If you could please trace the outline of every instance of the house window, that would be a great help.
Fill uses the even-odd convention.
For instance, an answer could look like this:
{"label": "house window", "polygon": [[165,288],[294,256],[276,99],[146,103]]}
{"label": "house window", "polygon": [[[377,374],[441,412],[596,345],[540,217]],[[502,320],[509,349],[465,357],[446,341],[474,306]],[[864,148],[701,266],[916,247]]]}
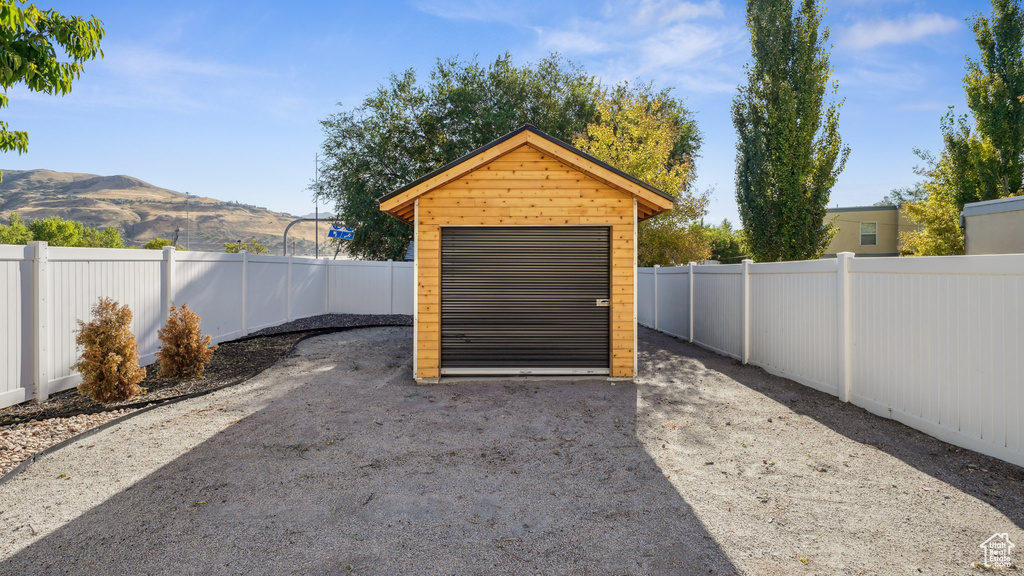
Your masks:
{"label": "house window", "polygon": [[860,225],[860,246],[877,246],[877,222],[862,222]]}

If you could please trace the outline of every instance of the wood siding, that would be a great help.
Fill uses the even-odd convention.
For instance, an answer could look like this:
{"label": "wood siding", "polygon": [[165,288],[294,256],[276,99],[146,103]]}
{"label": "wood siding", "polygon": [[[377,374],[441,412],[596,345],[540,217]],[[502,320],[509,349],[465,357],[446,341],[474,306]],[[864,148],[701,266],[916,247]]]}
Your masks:
{"label": "wood siding", "polygon": [[635,267],[634,202],[631,197],[568,166],[546,153],[527,145],[523,145],[448,183],[419,197],[418,214],[417,349],[416,378],[439,378],[440,336],[440,226],[537,225],[571,226],[576,225],[611,227],[611,369],[611,377],[634,377],[635,342],[634,281]]}

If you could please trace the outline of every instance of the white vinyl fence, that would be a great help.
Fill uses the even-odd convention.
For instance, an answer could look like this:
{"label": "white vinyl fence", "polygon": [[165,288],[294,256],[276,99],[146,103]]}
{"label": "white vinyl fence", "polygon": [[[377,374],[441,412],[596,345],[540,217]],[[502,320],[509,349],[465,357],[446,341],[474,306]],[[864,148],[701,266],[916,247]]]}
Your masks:
{"label": "white vinyl fence", "polygon": [[1024,255],[963,256],[919,258],[856,258],[847,252],[834,259],[816,261],[639,269],[638,315],[640,324],[662,331],[854,403],[877,415],[893,418],[942,440],[1024,466],[1024,276]]}
{"label": "white vinyl fence", "polygon": [[201,331],[212,335],[215,344],[299,318],[327,313],[413,314],[413,263],[340,261],[274,256],[191,252],[168,249],[162,251],[48,247],[44,241],[25,246],[0,245],[0,408],[35,398],[44,399],[49,395],[76,386],[81,378],[70,368],[80,354],[75,344],[78,320],[88,321],[92,308],[102,296],[130,306],[142,364],[152,364],[159,347],[156,331],[164,325],[170,306],[186,304],[201,317]]}

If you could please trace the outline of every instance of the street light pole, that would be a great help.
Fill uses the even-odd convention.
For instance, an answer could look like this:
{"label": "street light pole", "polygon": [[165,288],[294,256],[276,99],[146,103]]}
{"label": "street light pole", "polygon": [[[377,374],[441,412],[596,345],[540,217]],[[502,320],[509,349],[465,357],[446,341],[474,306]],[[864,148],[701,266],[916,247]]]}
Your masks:
{"label": "street light pole", "polygon": [[190,193],[186,191],[186,202],[185,200],[186,208],[186,250],[190,250],[190,222],[189,201]]}

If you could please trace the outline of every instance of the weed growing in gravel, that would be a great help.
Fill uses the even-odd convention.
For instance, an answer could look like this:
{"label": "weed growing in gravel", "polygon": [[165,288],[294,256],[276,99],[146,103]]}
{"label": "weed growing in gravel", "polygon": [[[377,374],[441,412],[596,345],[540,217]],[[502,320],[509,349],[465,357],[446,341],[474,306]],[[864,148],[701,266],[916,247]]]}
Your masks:
{"label": "weed growing in gravel", "polygon": [[210,346],[211,335],[203,337],[199,326],[200,317],[188,308],[186,303],[179,309],[172,305],[167,323],[157,332],[162,345],[156,355],[160,373],[162,377],[199,379],[203,377],[206,367],[211,360],[213,352],[218,346]]}
{"label": "weed growing in gravel", "polygon": [[96,402],[103,403],[125,400],[147,391],[137,384],[145,378],[146,372],[139,365],[139,354],[135,337],[131,330],[132,313],[129,307],[119,305],[116,301],[106,298],[101,298],[92,311],[92,319],[87,324],[79,319],[76,343],[83,348],[79,360],[71,367],[81,373],[82,381],[78,388],[79,392]]}

